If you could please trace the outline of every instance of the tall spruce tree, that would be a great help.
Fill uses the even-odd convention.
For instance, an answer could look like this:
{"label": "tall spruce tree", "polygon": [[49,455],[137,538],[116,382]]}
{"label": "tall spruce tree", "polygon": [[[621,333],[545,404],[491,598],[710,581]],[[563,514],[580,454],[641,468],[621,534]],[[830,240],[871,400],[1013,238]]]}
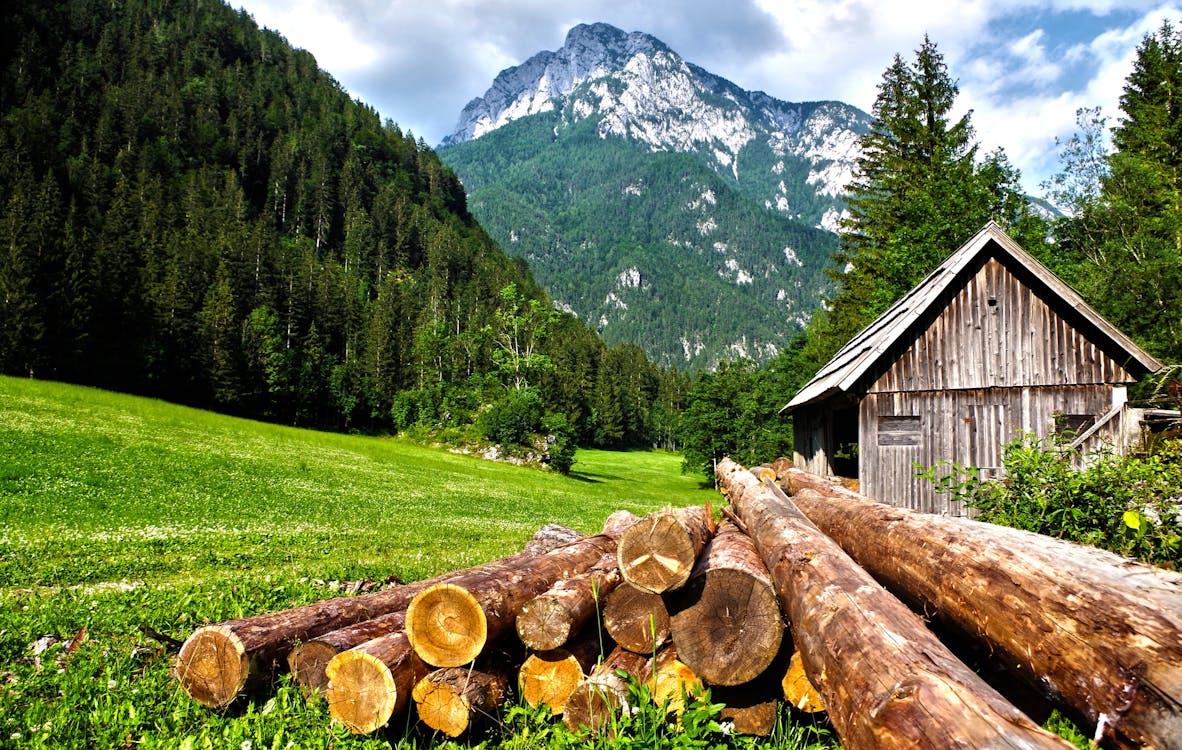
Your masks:
{"label": "tall spruce tree", "polygon": [[1182,360],[1182,221],[1182,32],[1167,22],[1155,33],[1143,38],[1120,101],[1123,116],[1111,132],[1114,152],[1107,157],[1107,169],[1099,178],[1099,196],[1082,204],[1077,214],[1056,230],[1080,262],[1078,277],[1073,279],[1086,295],[1108,318],[1160,357],[1174,361]]}
{"label": "tall spruce tree", "polygon": [[843,223],[839,250],[834,256],[836,291],[809,327],[809,342],[800,353],[805,367],[817,368],[861,329],[907,291],[992,218],[1008,228],[1025,244],[1041,245],[1046,234],[1040,222],[1029,214],[1018,184],[1019,174],[999,150],[979,159],[969,112],[953,122],[950,116],[959,90],[934,42],[925,36],[912,64],[897,55],[884,74],[873,109],[875,123],[861,141],[862,151],[849,192],[849,214]]}

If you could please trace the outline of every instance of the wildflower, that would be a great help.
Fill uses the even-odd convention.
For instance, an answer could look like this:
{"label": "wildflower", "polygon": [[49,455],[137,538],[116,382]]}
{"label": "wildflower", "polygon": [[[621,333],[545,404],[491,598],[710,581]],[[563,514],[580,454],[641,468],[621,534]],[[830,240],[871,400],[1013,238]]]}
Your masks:
{"label": "wildflower", "polygon": [[721,733],[726,736],[730,736],[734,731],[734,723],[731,721],[724,721],[719,725]]}
{"label": "wildflower", "polygon": [[243,750],[252,750],[252,740],[244,740],[241,744],[240,749]]}
{"label": "wildflower", "polygon": [[14,741],[20,740],[22,738],[22,734],[18,731],[19,732],[14,732],[10,735],[10,739]]}
{"label": "wildflower", "polygon": [[117,684],[116,680],[112,679],[109,679],[107,685],[108,690],[112,690],[116,688]]}

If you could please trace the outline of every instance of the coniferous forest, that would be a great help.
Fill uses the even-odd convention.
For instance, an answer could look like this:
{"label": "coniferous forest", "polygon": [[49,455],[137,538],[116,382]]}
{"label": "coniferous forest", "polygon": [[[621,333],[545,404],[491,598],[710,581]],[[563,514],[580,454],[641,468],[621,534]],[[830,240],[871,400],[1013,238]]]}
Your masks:
{"label": "coniferous forest", "polygon": [[0,228],[0,372],[94,385],[290,424],[338,429],[401,430],[422,423],[442,428],[470,426],[491,405],[499,407],[486,433],[512,425],[554,433],[579,444],[618,447],[668,442],[686,378],[657,369],[635,346],[608,347],[575,317],[559,314],[522,262],[508,258],[469,215],[462,185],[425,144],[347,95],[310,55],[222,3],[43,1],[7,9],[0,34]]}

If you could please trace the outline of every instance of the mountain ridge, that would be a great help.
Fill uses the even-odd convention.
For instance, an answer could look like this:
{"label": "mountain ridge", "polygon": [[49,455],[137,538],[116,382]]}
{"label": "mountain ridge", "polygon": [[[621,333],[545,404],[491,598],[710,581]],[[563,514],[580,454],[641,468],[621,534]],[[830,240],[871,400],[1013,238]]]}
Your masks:
{"label": "mountain ridge", "polygon": [[[785,346],[808,320],[828,282],[823,271],[836,244],[835,230],[858,151],[858,137],[869,127],[869,115],[836,101],[786,103],[760,91],[752,92],[687,61],[654,36],[598,23],[572,27],[561,50],[541,52],[498,74],[485,94],[470,101],[437,151],[465,184],[472,212],[509,253],[527,257],[536,276],[565,307],[595,325],[605,340],[638,342],[657,362],[695,369],[742,355],[764,362]],[[692,311],[657,310],[671,298],[714,311],[715,324]],[[621,284],[618,280],[647,276],[655,286]],[[648,217],[646,227],[634,219],[638,213]],[[585,269],[586,279],[576,278],[575,267]],[[677,280],[667,277],[675,265]]]}

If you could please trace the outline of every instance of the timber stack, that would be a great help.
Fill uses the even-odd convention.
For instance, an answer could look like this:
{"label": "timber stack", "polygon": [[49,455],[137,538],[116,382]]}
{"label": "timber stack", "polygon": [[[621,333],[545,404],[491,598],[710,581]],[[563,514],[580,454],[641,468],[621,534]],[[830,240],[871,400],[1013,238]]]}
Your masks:
{"label": "timber stack", "polygon": [[[1026,715],[1054,706],[1110,748],[1182,748],[1182,576],[1093,549],[973,521],[922,514],[873,502],[840,483],[801,472],[784,459],[749,470],[727,459],[716,469],[727,502],[718,521],[710,507],[666,508],[640,518],[620,510],[590,537],[554,525],[541,530],[521,553],[419,582],[200,628],[184,643],[173,671],[184,689],[201,704],[220,709],[285,665],[309,696],[323,696],[333,720],[358,735],[373,732],[412,710],[425,727],[457,738],[511,700],[546,706],[573,731],[611,733],[640,685],[675,717],[689,698],[710,689],[712,702],[726,704],[719,718],[739,733],[768,736],[785,710],[800,715],[824,710],[846,748],[1070,748]],[[988,653],[988,670],[972,670],[964,659]]]}

